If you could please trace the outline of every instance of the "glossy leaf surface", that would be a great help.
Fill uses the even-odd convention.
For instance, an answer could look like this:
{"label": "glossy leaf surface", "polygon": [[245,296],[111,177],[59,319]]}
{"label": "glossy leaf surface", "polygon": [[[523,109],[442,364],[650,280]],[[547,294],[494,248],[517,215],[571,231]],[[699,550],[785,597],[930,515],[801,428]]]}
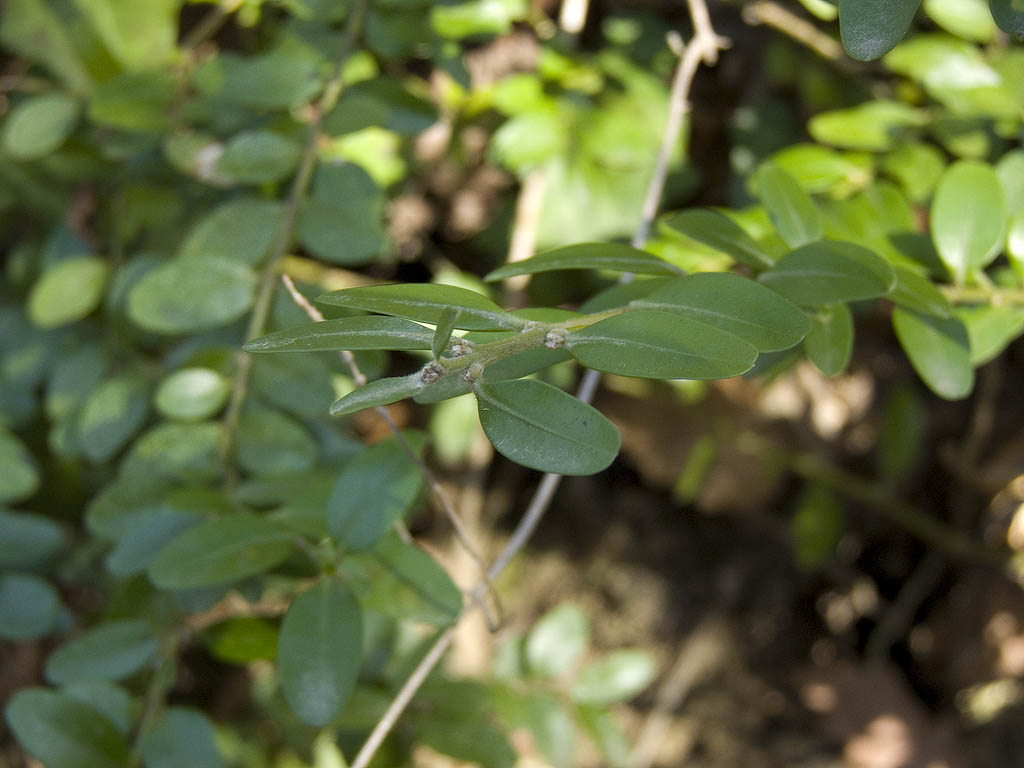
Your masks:
{"label": "glossy leaf surface", "polygon": [[950,166],[939,181],[931,211],[931,227],[933,240],[939,255],[956,281],[962,283],[971,271],[987,266],[998,253],[1003,242],[1007,215],[999,180],[994,170],[986,164],[962,161]]}
{"label": "glossy leaf surface", "polygon": [[844,48],[855,59],[866,61],[879,58],[893,48],[905,35],[922,0],[839,0],[840,31]]}

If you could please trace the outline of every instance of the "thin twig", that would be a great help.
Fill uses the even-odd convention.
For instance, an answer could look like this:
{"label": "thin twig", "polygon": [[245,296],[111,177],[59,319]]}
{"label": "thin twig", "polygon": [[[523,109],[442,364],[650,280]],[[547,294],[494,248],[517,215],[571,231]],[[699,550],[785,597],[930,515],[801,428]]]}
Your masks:
{"label": "thin twig", "polygon": [[[696,35],[682,55],[673,80],[672,99],[661,146],[645,199],[641,221],[632,240],[635,247],[642,247],[646,240],[662,194],[672,149],[678,142],[684,116],[688,107],[688,93],[696,68],[701,61],[714,62],[719,50],[729,44],[713,32],[704,0],[688,0]],[[448,629],[442,633],[402,686],[384,714],[377,723],[352,763],[350,768],[366,768],[410,701],[451,644],[456,624],[476,605],[472,601],[456,617]],[[562,478],[559,474],[547,473],[542,478],[525,512],[505,547],[488,570],[488,577],[493,582],[530,539],[544,515]],[[585,403],[593,399],[601,374],[591,369],[585,372],[576,396]],[[489,588],[487,581],[480,581],[470,594],[471,599],[479,600]]]}
{"label": "thin twig", "polygon": [[845,54],[841,45],[837,40],[819,29],[812,23],[780,5],[769,0],[760,0],[744,6],[742,14],[743,21],[751,25],[766,25],[786,35],[809,49],[822,58],[834,62],[844,68],[851,68],[855,67]]}

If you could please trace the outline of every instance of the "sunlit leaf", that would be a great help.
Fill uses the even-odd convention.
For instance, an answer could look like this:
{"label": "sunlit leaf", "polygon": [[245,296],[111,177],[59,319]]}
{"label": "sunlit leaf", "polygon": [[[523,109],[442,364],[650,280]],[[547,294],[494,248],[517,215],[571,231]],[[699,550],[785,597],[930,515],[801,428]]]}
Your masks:
{"label": "sunlit leaf", "polygon": [[716,211],[708,209],[695,209],[685,211],[669,218],[666,223],[670,227],[697,241],[705,244],[725,253],[737,261],[758,270],[764,269],[773,265],[773,260],[736,224],[732,220]]}
{"label": "sunlit leaf", "polygon": [[962,283],[970,272],[985,267],[998,254],[1004,238],[1007,215],[998,177],[991,167],[983,163],[960,161],[949,167],[940,179],[932,206],[930,219],[933,238],[937,251],[956,281]]}
{"label": "sunlit leaf", "polygon": [[851,358],[854,334],[852,313],[846,304],[838,303],[817,308],[812,316],[811,329],[804,340],[804,348],[811,361],[824,373],[829,376],[836,375],[845,369]]}

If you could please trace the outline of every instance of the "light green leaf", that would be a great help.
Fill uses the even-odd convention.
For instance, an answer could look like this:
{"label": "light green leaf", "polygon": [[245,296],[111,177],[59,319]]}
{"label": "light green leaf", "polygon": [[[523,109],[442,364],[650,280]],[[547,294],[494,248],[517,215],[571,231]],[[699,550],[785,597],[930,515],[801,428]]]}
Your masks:
{"label": "light green leaf", "polygon": [[799,305],[814,306],[874,298],[886,295],[895,287],[895,273],[886,261],[866,248],[847,242],[824,240],[804,246],[787,254],[771,269],[761,274],[758,279],[763,284]]}
{"label": "light green leaf", "polygon": [[135,725],[139,708],[135,699],[121,686],[102,680],[82,680],[62,687],[60,693],[89,705],[109,719],[121,734],[127,736]]}
{"label": "light green leaf", "polygon": [[14,694],[6,708],[6,718],[15,736],[27,750],[48,768],[123,768],[129,761],[129,753],[127,745],[111,721],[91,706],[74,698],[41,688],[25,688]]}
{"label": "light green leaf", "polygon": [[647,687],[653,679],[656,671],[655,663],[648,652],[640,650],[624,649],[609,654],[589,664],[582,669],[571,689],[571,695],[574,701],[581,704],[605,705],[631,699]]}
{"label": "light green leaf", "polygon": [[877,59],[893,48],[906,33],[922,0],[839,0],[840,31],[844,48],[855,59],[862,61]]}
{"label": "light green leaf", "polygon": [[930,197],[945,167],[945,158],[942,152],[933,145],[921,143],[901,144],[882,159],[881,167],[884,172],[898,181],[903,190],[910,199],[916,203],[922,203]]}
{"label": "light green leaf", "polygon": [[315,173],[311,195],[303,204],[299,212],[298,236],[304,247],[320,258],[340,265],[360,265],[371,261],[384,249],[386,240],[383,224],[386,200],[384,192],[362,168],[352,163],[339,164],[321,164]]}
{"label": "light green leaf", "polygon": [[220,257],[211,256],[201,259],[173,260],[146,274],[132,289],[128,298],[128,315],[142,329],[167,334],[182,334],[224,325],[242,316],[251,306],[255,296],[256,278],[246,265]]}
{"label": "light green leaf", "polygon": [[599,269],[640,274],[665,275],[675,275],[680,273],[679,269],[652,254],[619,243],[582,243],[552,250],[525,260],[504,265],[488,274],[484,280],[495,281],[514,276],[560,270]]}
{"label": "light green leaf", "polygon": [[419,372],[407,376],[384,378],[369,383],[336,400],[331,406],[330,415],[347,415],[367,408],[387,405],[415,395],[425,387]]}
{"label": "light green leaf", "polygon": [[135,618],[111,621],[94,626],[60,647],[48,657],[45,670],[47,679],[54,683],[61,684],[84,680],[117,680],[128,676],[142,668],[154,655],[159,644],[152,628],[147,622]]}
{"label": "light green leaf", "polygon": [[813,313],[811,329],[804,341],[804,348],[808,356],[818,369],[830,376],[837,375],[845,369],[851,358],[854,334],[853,317],[848,305],[841,303],[820,307]]}
{"label": "light green leaf", "polygon": [[1018,275],[1024,276],[1024,206],[1010,221],[1007,237],[1006,252],[1011,263]]}
{"label": "light green leaf", "polygon": [[251,352],[282,351],[325,351],[370,349],[401,350],[430,349],[434,334],[431,330],[413,322],[397,317],[357,316],[319,322],[286,329],[247,342],[243,348]]}
{"label": "light green leaf", "polygon": [[991,41],[995,34],[996,28],[987,0],[924,0],[924,11],[934,22],[947,31],[956,36],[974,42],[983,43]]}
{"label": "light green leaf", "polygon": [[[0,568],[9,568],[14,569],[35,567],[48,561],[64,546],[65,538],[63,531],[57,523],[50,519],[34,513],[10,511],[0,508]],[[3,464],[6,472],[8,464]]]}
{"label": "light green leaf", "polygon": [[272,661],[277,657],[278,629],[274,624],[263,618],[242,616],[224,621],[212,628],[207,644],[212,655],[221,660],[234,664],[248,664],[254,661],[263,660]]}
{"label": "light green leaf", "polygon": [[178,34],[178,17],[181,0],[149,0],[137,3],[114,0],[75,0],[78,6],[89,20],[110,53],[127,69],[153,69],[169,65],[176,57],[176,42]]}
{"label": "light green leaf", "polygon": [[101,302],[109,273],[109,267],[105,261],[95,256],[80,256],[61,261],[48,268],[34,285],[28,299],[27,309],[30,318],[35,325],[42,328],[53,328],[75,322],[92,313]]}
{"label": "light green leaf", "polygon": [[800,342],[810,328],[805,314],[789,301],[752,280],[728,273],[700,273],[673,279],[665,283],[645,297],[632,302],[632,306],[667,311],[678,311],[691,315],[702,323],[714,326],[744,340],[760,351],[775,351],[789,348]]}
{"label": "light green leaf", "polygon": [[802,188],[811,193],[830,193],[847,195],[868,185],[873,179],[873,159],[870,155],[859,153],[844,153],[816,144],[794,144],[771,156],[771,161],[792,176]]}
{"label": "light green leaf", "polygon": [[917,373],[933,392],[946,399],[953,400],[965,398],[973,388],[974,374],[970,358],[970,346],[967,331],[962,321],[957,318],[939,318],[896,307],[892,316],[894,330],[900,343]]}
{"label": "light green leaf", "polygon": [[722,214],[710,209],[695,209],[685,211],[669,218],[666,223],[670,227],[695,240],[725,253],[738,262],[760,271],[771,266],[773,261],[753,240],[749,235],[730,219]]}
{"label": "light green leaf", "polygon": [[2,573],[0,577],[0,638],[16,641],[25,641],[45,636],[53,630],[61,605],[59,596],[53,586],[43,579],[34,575],[14,573]]}
{"label": "light green leaf", "polygon": [[540,619],[531,630],[525,641],[525,656],[530,669],[534,673],[547,678],[556,678],[568,673],[579,660],[589,645],[590,635],[589,619],[579,606],[571,603],[563,603],[551,610]]}
{"label": "light green leaf", "polygon": [[1012,214],[1021,213],[1024,208],[1024,150],[1016,149],[1004,154],[995,166],[995,171],[1000,181],[1007,210]]}
{"label": "light green leaf", "polygon": [[1024,332],[1024,309],[1016,307],[990,306],[970,306],[958,308],[955,314],[966,326],[971,352],[971,364],[977,367],[990,361],[1002,353],[1004,349]]}
{"label": "light green leaf", "polygon": [[0,503],[20,501],[34,494],[39,485],[39,473],[35,460],[14,434],[0,426],[0,465],[5,469],[0,475]]}
{"label": "light green leaf", "polygon": [[196,710],[180,707],[169,707],[144,735],[141,742],[141,753],[145,768],[220,768],[225,764],[217,749],[214,728],[205,715]]}
{"label": "light green leaf", "polygon": [[905,142],[906,136],[911,129],[927,124],[928,118],[923,112],[901,102],[878,100],[866,102],[851,108],[824,112],[813,117],[808,123],[808,131],[814,139],[822,143],[847,149],[857,149],[878,152],[890,150]]}
{"label": "light green leaf", "polygon": [[308,470],[312,468],[318,454],[318,447],[312,435],[301,423],[274,409],[250,404],[243,413],[238,426],[237,445],[237,462],[247,471],[254,474],[276,474]]}
{"label": "light green leaf", "polygon": [[230,392],[230,385],[220,373],[209,368],[194,367],[177,370],[162,381],[156,392],[154,402],[157,411],[166,418],[187,421],[199,421],[207,419],[217,413],[225,403]]}
{"label": "light green leaf", "polygon": [[627,765],[632,747],[629,738],[612,714],[599,706],[581,705],[576,708],[577,717],[581,725],[609,766],[622,766]]}
{"label": "light green leaf", "polygon": [[154,584],[162,589],[176,590],[225,584],[266,571],[285,560],[293,551],[292,533],[286,528],[260,517],[248,514],[237,514],[207,521],[191,528],[176,538],[158,553],[149,567],[150,577]]}
{"label": "light green leaf", "polygon": [[1018,41],[1024,40],[1024,8],[1018,0],[989,0],[990,8],[993,17],[999,28]]}
{"label": "light green leaf", "polygon": [[522,692],[509,688],[502,688],[497,691],[495,705],[498,716],[509,731],[526,731],[531,735],[536,748],[553,768],[570,768],[574,763],[576,740],[576,725],[572,716],[557,696],[545,691]]}
{"label": "light green leaf", "polygon": [[431,347],[432,355],[435,361],[440,359],[443,354],[447,351],[450,339],[455,328],[458,316],[458,310],[450,306],[444,308],[441,313],[431,342]]}
{"label": "light green leaf", "polygon": [[363,636],[361,612],[358,605],[344,585],[336,581],[325,579],[298,596],[289,608],[282,623],[278,647],[278,666],[286,699],[293,712],[305,723],[316,726],[326,725],[339,713],[351,694],[361,665]]}
{"label": "light green leaf", "polygon": [[948,168],[940,179],[932,206],[930,219],[933,240],[940,257],[958,283],[963,283],[969,273],[987,266],[998,254],[1004,238],[1007,215],[998,176],[988,164],[969,161],[959,161]]}
{"label": "light green leaf", "polygon": [[179,260],[193,260],[200,270],[207,257],[216,257],[239,262],[251,266],[257,266],[263,262],[281,223],[283,206],[280,202],[247,197],[231,200],[219,206],[198,222],[187,235],[178,252]]}
{"label": "light green leaf", "polygon": [[782,238],[792,249],[822,239],[824,232],[823,222],[820,212],[811,198],[788,173],[771,163],[765,163],[760,166],[756,176],[760,196],[774,225]]}
{"label": "light green leaf", "polygon": [[585,475],[602,471],[613,461],[620,447],[620,437],[614,425],[595,409],[552,385],[535,380],[520,379],[487,383],[478,382],[474,389],[478,402],[478,412],[483,429],[497,451],[513,461],[538,470],[569,475]]}
{"label": "light green leaf", "polygon": [[[423,486],[423,476],[417,464],[395,437],[380,442],[360,453],[346,465],[339,477],[327,505],[327,523],[332,535],[351,549],[364,549],[370,547],[388,531],[390,527],[408,511],[418,498]],[[413,449],[418,450],[423,446],[419,436],[406,435]]]}
{"label": "light green leaf", "polygon": [[107,461],[120,451],[141,427],[147,415],[149,406],[149,385],[145,378],[136,374],[126,373],[108,379],[94,389],[84,403],[78,418],[78,438],[86,457],[95,462]]}
{"label": "light green leaf", "polygon": [[897,266],[895,270],[897,277],[897,283],[889,298],[898,305],[903,306],[921,313],[933,315],[939,317],[950,317],[952,309],[948,300],[942,292],[927,278],[917,272],[905,267]]}
{"label": "light green leaf", "polygon": [[76,100],[64,94],[55,93],[35,96],[18,103],[8,114],[3,124],[2,143],[4,149],[11,157],[21,160],[32,160],[48,155],[57,149],[73,131],[77,122],[80,108]]}
{"label": "light green leaf", "polygon": [[513,21],[523,19],[527,12],[527,3],[523,0],[469,0],[453,5],[442,5],[436,4],[431,7],[430,20],[431,28],[441,37],[458,39],[478,35],[500,35],[510,30]]}
{"label": "light green leaf", "polygon": [[155,135],[161,134],[169,130],[172,124],[169,115],[179,87],[175,78],[167,70],[149,71],[126,71],[102,81],[91,91],[87,108],[87,115],[90,121],[104,127]]}
{"label": "light green leaf", "polygon": [[324,294],[317,299],[321,303],[406,318],[410,320],[437,325],[445,308],[452,307],[460,310],[456,327],[471,330],[521,329],[526,321],[503,310],[488,298],[470,290],[453,286],[436,284],[395,284],[391,285],[352,288]]}
{"label": "light green leaf", "polygon": [[298,163],[301,151],[298,145],[277,133],[265,130],[255,130],[241,133],[235,136],[225,145],[222,153],[216,162],[216,172],[235,183],[250,184],[262,184],[280,181],[291,175]]}
{"label": "light green leaf", "polygon": [[644,310],[612,316],[568,335],[565,346],[577,361],[590,368],[620,375],[648,378],[672,378],[705,379],[726,378],[744,373],[752,367],[757,357],[757,350],[748,342],[724,330],[681,313]]}

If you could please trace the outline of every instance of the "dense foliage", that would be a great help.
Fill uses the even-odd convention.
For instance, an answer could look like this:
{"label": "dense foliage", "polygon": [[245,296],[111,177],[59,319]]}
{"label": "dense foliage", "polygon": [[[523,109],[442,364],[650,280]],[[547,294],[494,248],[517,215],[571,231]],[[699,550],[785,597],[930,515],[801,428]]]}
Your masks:
{"label": "dense foliage", "polygon": [[[1024,333],[1024,47],[1024,7],[1010,0],[925,0],[922,15],[915,0],[804,0],[826,41],[839,36],[852,58],[881,63],[826,62],[779,40],[763,54],[769,77],[812,111],[805,133],[769,99],[752,98],[734,113],[725,206],[676,209],[659,218],[646,242],[622,243],[636,230],[671,104],[667,81],[677,61],[663,34],[686,17],[614,13],[578,40],[525,0],[426,3],[419,0],[226,0],[215,7],[172,0],[7,0],[0,23],[6,54],[0,137],[0,208],[7,244],[0,294],[0,533],[0,638],[46,644],[45,684],[21,689],[6,704],[12,734],[49,768],[109,766],[333,765],[357,748],[428,645],[472,603],[402,526],[430,492],[420,462],[461,455],[474,410],[494,449],[518,464],[545,472],[584,475],[607,469],[620,451],[619,431],[597,409],[567,392],[576,366],[625,377],[698,380],[781,375],[805,355],[826,375],[840,374],[852,358],[857,314],[882,306],[912,367],[931,391],[948,400],[971,395],[976,370]],[[525,727],[552,765],[572,765],[577,730],[587,734],[610,764],[623,764],[629,745],[607,708],[644,690],[655,673],[648,655],[628,648],[585,661],[589,624],[577,608],[562,605],[504,648],[490,681],[430,679],[405,730],[388,742],[376,765],[404,765],[414,744],[493,767],[515,764],[507,732]],[[539,173],[547,190],[533,226],[538,256],[504,263],[512,200],[467,203],[490,208],[476,226],[449,222],[447,254],[428,224],[403,235],[398,223],[411,201],[478,183],[486,169],[528,185]],[[260,742],[252,722],[212,725],[200,701],[170,701],[184,653],[195,644],[220,662],[255,668],[254,704],[278,729]],[[364,444],[355,414],[409,398],[432,425]],[[681,205],[700,187],[695,166],[674,146],[666,197]],[[492,40],[530,40],[527,61],[482,62]],[[327,319],[316,322],[278,278],[289,274]],[[711,17],[738,27],[741,4],[715,2]]]}

